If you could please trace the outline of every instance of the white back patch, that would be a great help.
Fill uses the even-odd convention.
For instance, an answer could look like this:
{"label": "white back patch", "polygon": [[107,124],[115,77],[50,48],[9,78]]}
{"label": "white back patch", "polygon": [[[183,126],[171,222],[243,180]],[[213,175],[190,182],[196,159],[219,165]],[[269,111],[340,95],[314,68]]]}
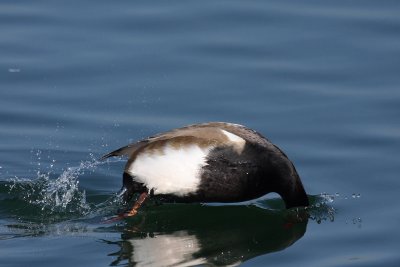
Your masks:
{"label": "white back patch", "polygon": [[174,194],[178,196],[184,196],[190,193],[197,191],[200,180],[200,171],[202,167],[206,165],[206,156],[212,147],[206,148],[202,148],[194,144],[189,146],[185,145],[178,148],[167,145],[160,151],[146,152],[139,154],[133,163],[129,166],[128,171],[137,181],[145,184],[149,189],[153,189],[155,194]]}
{"label": "white back patch", "polygon": [[222,133],[233,143],[233,146],[235,150],[238,154],[241,154],[245,146],[246,141],[242,138],[238,136],[227,131],[221,129]]}

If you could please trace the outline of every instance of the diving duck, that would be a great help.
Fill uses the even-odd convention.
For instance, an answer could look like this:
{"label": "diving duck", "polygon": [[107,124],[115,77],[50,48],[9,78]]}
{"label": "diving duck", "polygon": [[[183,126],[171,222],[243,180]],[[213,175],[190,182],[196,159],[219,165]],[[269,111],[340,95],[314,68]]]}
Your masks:
{"label": "diving duck", "polygon": [[279,194],[285,203],[286,208],[309,206],[308,198],[296,169],[284,152],[259,133],[242,125],[224,122],[210,122],[208,123],[195,124],[161,133],[123,147],[104,155],[102,159],[117,156],[128,156],[128,160],[123,173],[123,184],[121,192],[124,201],[128,201],[135,195],[139,195],[133,207],[123,217],[134,216],[146,198],[154,196],[166,202],[225,202],[240,202],[255,199],[274,191]]}

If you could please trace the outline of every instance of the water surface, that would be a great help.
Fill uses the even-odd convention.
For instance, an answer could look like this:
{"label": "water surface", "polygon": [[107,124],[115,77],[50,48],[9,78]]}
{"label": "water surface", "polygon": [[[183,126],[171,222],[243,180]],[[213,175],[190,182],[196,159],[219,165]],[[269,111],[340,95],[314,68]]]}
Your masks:
{"label": "water surface", "polygon": [[[399,123],[400,107],[400,35],[399,4],[395,1],[337,1],[333,2],[307,1],[62,1],[1,1],[0,6],[0,218],[0,266],[107,266],[112,265],[135,266],[195,265],[292,266],[396,266],[400,263],[397,224],[400,218],[398,210],[400,130]],[[96,160],[103,154],[141,138],[176,127],[203,121],[229,121],[246,125],[262,133],[284,150],[296,166],[313,204],[306,219],[297,211],[285,211],[278,196],[274,195],[242,205],[148,205],[134,218],[111,224],[103,224],[103,218],[116,214],[122,207],[116,194],[120,188],[124,159],[114,159],[104,162]]]}

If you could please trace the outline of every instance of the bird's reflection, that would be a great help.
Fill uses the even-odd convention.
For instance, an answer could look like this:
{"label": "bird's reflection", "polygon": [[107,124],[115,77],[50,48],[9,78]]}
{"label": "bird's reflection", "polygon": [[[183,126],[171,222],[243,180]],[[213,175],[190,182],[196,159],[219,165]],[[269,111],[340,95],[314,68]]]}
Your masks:
{"label": "bird's reflection", "polygon": [[111,243],[120,245],[120,251],[110,254],[117,257],[110,265],[147,266],[182,266],[205,265],[217,266],[236,265],[251,258],[264,254],[285,249],[302,237],[306,231],[308,216],[297,211],[275,211],[267,210],[253,206],[210,206],[173,204],[149,207],[137,216],[130,219],[121,229],[121,241]]}

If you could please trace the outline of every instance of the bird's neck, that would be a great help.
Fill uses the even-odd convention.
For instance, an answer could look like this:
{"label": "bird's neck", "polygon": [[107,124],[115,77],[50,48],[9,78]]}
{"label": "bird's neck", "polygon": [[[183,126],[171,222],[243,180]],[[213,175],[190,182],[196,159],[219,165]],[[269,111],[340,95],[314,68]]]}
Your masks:
{"label": "bird's neck", "polygon": [[285,171],[280,174],[280,178],[276,188],[276,192],[281,196],[285,203],[287,209],[295,207],[308,206],[309,202],[308,197],[303,186],[299,176],[293,165],[291,164],[293,169],[290,171]]}

